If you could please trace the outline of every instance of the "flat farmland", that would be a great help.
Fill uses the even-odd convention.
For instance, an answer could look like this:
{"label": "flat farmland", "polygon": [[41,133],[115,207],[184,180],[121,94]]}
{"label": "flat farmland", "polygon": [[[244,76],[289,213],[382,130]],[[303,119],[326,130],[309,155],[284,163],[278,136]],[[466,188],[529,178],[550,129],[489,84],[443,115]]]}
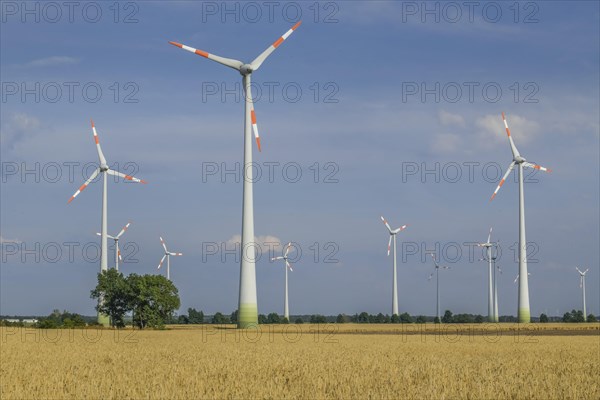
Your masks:
{"label": "flat farmland", "polygon": [[44,330],[1,327],[0,395],[1,399],[222,399],[274,398],[362,399],[367,398],[406,399],[560,399],[600,399],[600,340],[598,324],[515,324],[433,325],[291,324],[287,325],[261,325],[258,329],[238,330],[230,326],[174,326],[164,331],[100,330]]}

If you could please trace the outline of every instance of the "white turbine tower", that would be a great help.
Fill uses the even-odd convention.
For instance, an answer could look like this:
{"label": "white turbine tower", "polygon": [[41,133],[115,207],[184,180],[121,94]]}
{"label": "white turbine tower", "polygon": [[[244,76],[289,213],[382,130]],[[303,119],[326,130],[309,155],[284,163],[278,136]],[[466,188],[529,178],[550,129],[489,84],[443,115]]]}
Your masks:
{"label": "white turbine tower", "polygon": [[392,315],[398,315],[398,304],[397,281],[397,270],[396,247],[396,234],[402,231],[407,228],[407,225],[404,225],[399,228],[392,230],[390,226],[383,216],[381,216],[381,219],[385,225],[388,230],[390,235],[388,245],[387,255],[390,256],[390,250],[392,239],[393,237],[393,288],[392,311]]}
{"label": "white turbine tower", "polygon": [[170,280],[170,256],[180,256],[184,255],[182,253],[170,252],[168,251],[165,243],[162,237],[160,237],[160,240],[165,252],[159,264],[157,269],[160,269],[166,257],[167,261],[167,279]]}
{"label": "white turbine tower", "polygon": [[497,314],[497,297],[495,281],[495,272],[493,264],[495,258],[492,254],[492,247],[496,244],[491,242],[492,227],[490,229],[488,237],[487,242],[482,243],[478,243],[478,247],[484,247],[486,250],[486,256],[483,260],[488,261],[488,322],[497,322],[498,315]]}
{"label": "white turbine tower", "polygon": [[[69,203],[76,197],[100,174],[102,174],[103,180],[102,205],[101,226],[101,245],[100,266],[101,272],[108,270],[108,263],[107,256],[108,255],[107,242],[107,175],[117,176],[132,181],[142,183],[147,183],[137,178],[116,171],[109,168],[107,161],[102,151],[96,129],[93,121],[91,121],[92,130],[100,165],[68,201]],[[109,317],[98,313],[98,322],[104,325],[109,325]]]}
{"label": "white turbine tower", "polygon": [[259,152],[260,150],[260,143],[251,91],[251,74],[257,70],[272,52],[297,29],[301,22],[298,22],[289,30],[249,64],[233,59],[222,57],[175,42],[168,42],[173,45],[209,59],[238,71],[242,76],[245,98],[244,139],[244,165],[242,231],[239,301],[238,306],[238,327],[243,328],[258,325],[258,315],[256,285],[254,234],[253,201],[253,168],[245,168],[252,165],[252,130],[254,134]]}
{"label": "white turbine tower", "polygon": [[582,272],[577,266],[576,269],[579,272],[580,276],[580,288],[582,288],[582,296],[583,310],[583,314],[584,320],[587,320],[586,306],[585,289],[585,276],[586,274],[589,270],[589,268]]}
{"label": "white turbine tower", "polygon": [[[119,269],[119,260],[123,260],[122,259],[119,247],[119,240],[120,238],[125,232],[128,228],[132,222],[128,222],[124,228],[115,236],[112,236],[107,234],[107,238],[114,240],[115,244],[115,267],[118,272]],[[101,236],[101,233],[97,233],[98,236]]]}
{"label": "white turbine tower", "polygon": [[292,273],[293,271],[292,267],[288,260],[289,259],[288,255],[292,244],[290,241],[287,246],[285,251],[284,256],[280,256],[272,258],[271,261],[280,260],[284,260],[285,266],[285,287],[284,310],[284,316],[289,322],[289,313],[288,290],[288,268]]}
{"label": "white turbine tower", "polygon": [[515,165],[518,167],[519,191],[519,278],[518,315],[518,322],[523,323],[527,323],[531,322],[530,313],[527,265],[527,253],[526,249],[527,245],[526,237],[525,224],[524,193],[524,184],[523,169],[527,167],[548,172],[552,171],[533,163],[527,162],[525,158],[521,156],[514,143],[504,113],[502,113],[502,116],[512,153],[513,159],[502,179],[491,197],[490,201],[493,200]]}
{"label": "white turbine tower", "polygon": [[[439,322],[441,322],[439,311],[440,310],[439,291],[439,269],[441,268],[446,269],[450,269],[450,267],[446,266],[440,266],[437,261],[434,254],[430,253],[431,256],[434,262],[435,271],[436,277],[436,316]],[[431,280],[435,272],[431,272],[427,280]]]}

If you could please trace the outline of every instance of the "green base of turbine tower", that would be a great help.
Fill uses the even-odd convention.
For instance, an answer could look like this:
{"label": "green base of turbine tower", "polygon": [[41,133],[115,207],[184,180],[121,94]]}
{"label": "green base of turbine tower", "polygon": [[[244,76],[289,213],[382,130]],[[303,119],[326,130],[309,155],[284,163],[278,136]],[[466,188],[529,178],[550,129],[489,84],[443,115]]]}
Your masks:
{"label": "green base of turbine tower", "polygon": [[530,311],[529,309],[519,309],[518,312],[518,322],[521,323],[529,323],[531,322]]}
{"label": "green base of turbine tower", "polygon": [[110,319],[108,315],[98,313],[97,319],[98,323],[106,327],[109,327],[110,325]]}
{"label": "green base of turbine tower", "polygon": [[258,325],[258,314],[257,305],[253,304],[241,304],[238,314],[238,328],[250,328]]}

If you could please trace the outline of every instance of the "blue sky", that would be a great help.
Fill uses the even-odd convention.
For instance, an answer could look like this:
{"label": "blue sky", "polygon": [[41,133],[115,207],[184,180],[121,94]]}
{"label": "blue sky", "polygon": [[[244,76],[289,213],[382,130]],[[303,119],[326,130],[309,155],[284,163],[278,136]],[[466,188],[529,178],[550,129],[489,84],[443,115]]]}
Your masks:
{"label": "blue sky", "polygon": [[[499,286],[500,314],[516,314],[517,292],[514,244],[518,239],[517,185],[512,177],[491,204],[488,200],[511,157],[500,114],[505,111],[519,151],[527,158],[554,170],[551,174],[529,176],[525,191],[528,240],[532,242],[530,289],[531,315],[563,313],[581,305],[576,266],[590,267],[587,280],[587,312],[600,312],[599,195],[599,4],[595,2],[521,2],[517,21],[512,3],[481,3],[470,21],[464,5],[456,23],[451,8],[440,8],[440,22],[420,8],[422,3],[364,2],[321,3],[318,18],[310,3],[276,3],[272,19],[264,2],[251,3],[263,12],[257,19],[243,3],[228,3],[234,13],[225,15],[222,2],[141,2],[115,13],[108,3],[91,3],[86,12],[75,8],[72,23],[65,8],[59,16],[39,2],[39,16],[3,6],[1,31],[1,155],[2,160],[0,314],[47,314],[55,307],[85,314],[94,314],[89,292],[94,285],[99,262],[82,255],[82,247],[96,248],[100,217],[101,183],[93,183],[69,206],[66,201],[83,182],[83,164],[97,161],[89,120],[94,119],[107,160],[148,181],[149,185],[109,182],[109,233],[116,233],[129,219],[133,222],[121,245],[130,245],[123,272],[154,273],[162,254],[158,236],[185,256],[172,259],[171,276],[180,291],[183,311],[191,306],[209,313],[233,311],[237,303],[239,265],[232,256],[206,255],[207,246],[233,246],[240,232],[242,185],[230,174],[222,181],[220,172],[242,162],[243,104],[235,94],[222,96],[222,89],[234,90],[242,82],[237,72],[169,45],[169,39],[248,63],[296,22],[293,11],[301,9],[303,24],[252,76],[262,95],[255,103],[263,150],[253,154],[265,177],[255,184],[255,231],[259,241],[295,241],[302,252],[290,277],[290,313],[391,312],[391,259],[385,255],[388,235],[378,216],[383,215],[395,226],[410,224],[399,238],[399,302],[401,312],[432,315],[435,311],[435,284],[426,280],[433,267],[422,250],[440,249],[443,262],[453,267],[441,275],[441,305],[454,311],[486,314],[486,265],[468,257],[470,243],[484,240],[491,225],[503,248]],[[264,257],[256,264],[260,313],[283,312],[283,268]],[[40,260],[15,248],[35,249],[38,242]],[[67,243],[76,242],[73,259],[69,259]],[[75,180],[69,179],[67,163],[74,163]],[[37,89],[40,102],[21,88]],[[274,165],[273,182],[267,180],[268,165]],[[39,176],[22,172],[39,166]],[[214,165],[220,169],[217,175],[205,175]],[[421,98],[422,87],[434,92]],[[298,167],[303,175],[293,183]],[[94,102],[96,87],[103,94]],[[54,180],[56,164],[62,175]],[[92,23],[97,8],[103,13]]]}

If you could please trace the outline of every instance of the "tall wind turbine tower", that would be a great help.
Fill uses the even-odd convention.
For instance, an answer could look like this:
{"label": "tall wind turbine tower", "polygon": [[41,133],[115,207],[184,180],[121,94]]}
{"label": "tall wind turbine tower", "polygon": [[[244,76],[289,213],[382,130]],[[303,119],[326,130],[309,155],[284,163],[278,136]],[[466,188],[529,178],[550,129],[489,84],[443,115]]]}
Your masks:
{"label": "tall wind turbine tower", "polygon": [[398,306],[397,280],[397,266],[396,243],[396,235],[400,232],[407,228],[407,225],[404,225],[399,228],[392,230],[390,226],[383,216],[381,216],[381,219],[388,230],[390,235],[388,245],[387,255],[390,256],[390,247],[393,238],[393,286],[392,311],[392,315],[399,315]]}
{"label": "tall wind turbine tower", "polygon": [[259,152],[261,149],[261,145],[256,122],[256,118],[251,91],[251,74],[256,71],[274,50],[278,47],[297,29],[301,22],[299,21],[249,64],[233,59],[222,57],[175,42],[169,42],[170,44],[209,59],[238,71],[242,76],[243,85],[245,93],[244,144],[244,165],[242,227],[240,278],[238,313],[238,328],[244,328],[258,325],[258,315],[256,285],[254,234],[253,201],[253,181],[252,154],[252,134],[253,130]]}
{"label": "tall wind turbine tower", "polygon": [[548,172],[552,171],[534,163],[527,162],[525,158],[521,156],[513,141],[504,113],[502,113],[502,116],[512,153],[513,159],[508,168],[505,174],[491,197],[490,201],[493,200],[508,176],[514,167],[518,166],[519,194],[519,286],[518,309],[518,322],[523,323],[527,323],[531,322],[530,311],[528,283],[527,262],[527,246],[525,226],[524,183],[523,171],[526,167]]}
{"label": "tall wind turbine tower", "polygon": [[585,291],[585,276],[586,274],[589,270],[589,268],[582,272],[577,266],[576,269],[579,272],[580,276],[580,287],[582,290],[582,294],[583,314],[584,320],[587,320],[586,304]]}
{"label": "tall wind turbine tower", "polygon": [[271,261],[280,260],[284,260],[285,270],[285,287],[284,310],[284,317],[289,321],[289,312],[288,289],[288,268],[292,273],[293,271],[292,267],[288,260],[289,259],[288,255],[292,244],[290,241],[287,246],[285,251],[284,256],[280,256],[272,258]]}
{"label": "tall wind turbine tower", "polygon": [[[99,160],[100,165],[68,201],[69,203],[76,197],[100,174],[102,174],[103,182],[102,203],[101,226],[101,247],[100,268],[101,272],[108,270],[108,261],[107,257],[108,253],[107,238],[108,238],[107,231],[107,175],[117,176],[130,181],[141,183],[147,183],[139,179],[119,172],[115,170],[110,169],[100,146],[99,139],[93,120],[92,119],[91,124]],[[98,313],[98,322],[105,326],[109,326],[109,317],[105,315]]]}

